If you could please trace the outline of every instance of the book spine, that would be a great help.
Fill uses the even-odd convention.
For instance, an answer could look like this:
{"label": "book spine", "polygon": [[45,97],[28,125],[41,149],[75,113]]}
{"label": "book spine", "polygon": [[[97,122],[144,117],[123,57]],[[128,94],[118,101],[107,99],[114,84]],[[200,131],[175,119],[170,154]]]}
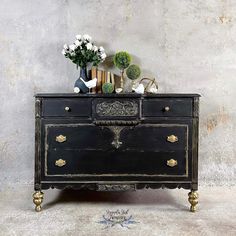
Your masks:
{"label": "book spine", "polygon": [[101,93],[102,91],[102,71],[98,70],[97,71],[97,90],[96,88],[97,92],[97,93]]}
{"label": "book spine", "polygon": [[106,74],[106,81],[107,83],[111,83],[111,73],[108,71]]}
{"label": "book spine", "polygon": [[[91,79],[97,78],[97,68],[96,67],[92,67],[91,74]],[[96,93],[96,87],[94,87],[93,89],[92,87],[92,92],[95,93]]]}
{"label": "book spine", "polygon": [[106,84],[106,71],[102,71],[102,86],[105,82]]}
{"label": "book spine", "polygon": [[114,75],[115,74],[111,73],[111,82],[113,85],[115,89],[115,82]]}

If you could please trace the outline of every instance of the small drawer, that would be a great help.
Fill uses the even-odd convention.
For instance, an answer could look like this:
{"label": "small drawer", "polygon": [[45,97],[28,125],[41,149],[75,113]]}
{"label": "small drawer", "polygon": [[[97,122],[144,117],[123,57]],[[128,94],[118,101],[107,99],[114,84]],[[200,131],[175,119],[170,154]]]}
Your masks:
{"label": "small drawer", "polygon": [[42,116],[46,116],[57,117],[57,116],[62,117],[76,117],[74,116],[83,117],[90,117],[91,115],[91,99],[87,98],[78,99],[76,98],[63,99],[53,98],[45,98],[47,99],[43,99],[42,106]]}
{"label": "small drawer", "polygon": [[139,100],[137,99],[120,98],[117,98],[113,99],[97,99],[93,101],[93,109],[94,117],[95,119],[104,120],[108,119],[110,120],[123,119],[127,120],[128,119],[135,119],[139,118],[140,112]]}
{"label": "small drawer", "polygon": [[181,99],[171,99],[165,98],[159,99],[153,98],[143,99],[142,110],[142,115],[145,117],[191,117],[192,115],[192,100],[191,98]]}

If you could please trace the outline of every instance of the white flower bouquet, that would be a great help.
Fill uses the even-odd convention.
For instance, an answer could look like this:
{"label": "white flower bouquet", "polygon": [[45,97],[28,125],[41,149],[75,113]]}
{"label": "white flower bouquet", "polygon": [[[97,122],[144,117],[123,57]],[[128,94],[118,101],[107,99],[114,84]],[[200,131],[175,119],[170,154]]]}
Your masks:
{"label": "white flower bouquet", "polygon": [[98,66],[98,64],[104,61],[106,57],[106,55],[103,47],[97,47],[91,40],[93,39],[87,34],[86,34],[82,36],[80,35],[76,35],[76,40],[73,44],[69,45],[65,44],[62,53],[65,57],[70,59],[71,61],[77,65],[77,67],[86,68],[86,67],[88,63],[92,63],[93,66]]}

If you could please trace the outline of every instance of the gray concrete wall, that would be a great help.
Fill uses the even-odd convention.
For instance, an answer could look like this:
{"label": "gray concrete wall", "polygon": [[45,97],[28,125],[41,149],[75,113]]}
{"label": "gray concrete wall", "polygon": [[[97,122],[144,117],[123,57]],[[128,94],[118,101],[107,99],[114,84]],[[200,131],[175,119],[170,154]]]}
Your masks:
{"label": "gray concrete wall", "polygon": [[127,50],[132,54],[135,63],[139,63],[143,70],[143,76],[152,76],[158,78],[160,92],[201,93],[200,151],[199,175],[200,185],[212,185],[216,184],[235,185],[236,155],[236,127],[236,78],[236,0],[200,0],[196,1],[182,0],[118,0],[44,0],[0,0],[0,11],[0,182],[11,183],[33,183],[34,143],[34,102],[33,95],[38,92],[71,92],[75,80],[78,75],[74,65],[61,55],[62,44],[73,42],[75,34],[89,33],[99,45],[103,45],[109,55],[119,50]]}

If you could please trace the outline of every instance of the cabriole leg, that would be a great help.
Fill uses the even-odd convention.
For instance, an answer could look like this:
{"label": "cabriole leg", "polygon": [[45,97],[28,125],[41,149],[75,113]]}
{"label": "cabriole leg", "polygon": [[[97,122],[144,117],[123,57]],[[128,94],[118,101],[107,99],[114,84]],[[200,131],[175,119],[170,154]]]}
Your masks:
{"label": "cabriole leg", "polygon": [[188,197],[189,197],[188,200],[191,205],[190,210],[191,212],[195,212],[196,210],[196,206],[198,203],[198,198],[199,196],[197,191],[191,190],[191,192],[189,192]]}
{"label": "cabriole leg", "polygon": [[36,212],[40,212],[42,208],[41,205],[43,201],[43,199],[44,193],[40,191],[36,191],[33,195],[33,201],[35,205],[35,210]]}

